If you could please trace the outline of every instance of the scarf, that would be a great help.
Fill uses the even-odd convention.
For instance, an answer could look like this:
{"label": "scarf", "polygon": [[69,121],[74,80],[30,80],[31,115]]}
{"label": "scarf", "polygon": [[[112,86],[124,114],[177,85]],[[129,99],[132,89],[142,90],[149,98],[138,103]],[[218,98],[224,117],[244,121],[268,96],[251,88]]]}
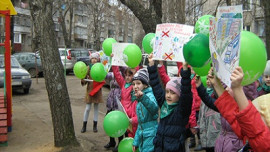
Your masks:
{"label": "scarf", "polygon": [[125,86],[123,87],[127,88],[131,86],[131,83],[125,83]]}
{"label": "scarf", "polygon": [[161,108],[160,115],[161,120],[162,119],[166,117],[172,113],[172,112],[176,107],[179,103],[180,102],[176,102],[169,105],[167,102],[168,101],[165,101],[162,106]]}
{"label": "scarf", "polygon": [[208,88],[207,86],[206,92],[207,90],[207,94],[211,96],[214,90],[212,89],[214,88]]}
{"label": "scarf", "polygon": [[269,93],[270,91],[270,86],[268,86],[264,83],[262,86],[262,88],[265,92]]}

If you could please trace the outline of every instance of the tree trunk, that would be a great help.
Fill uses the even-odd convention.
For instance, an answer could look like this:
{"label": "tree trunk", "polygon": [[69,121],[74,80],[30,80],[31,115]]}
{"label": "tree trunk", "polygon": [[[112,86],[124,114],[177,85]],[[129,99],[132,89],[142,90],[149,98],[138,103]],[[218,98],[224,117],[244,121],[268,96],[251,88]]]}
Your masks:
{"label": "tree trunk", "polygon": [[265,34],[266,38],[265,41],[267,52],[267,59],[270,60],[270,5],[269,0],[262,0],[262,2],[261,0],[264,11],[265,30]]}
{"label": "tree trunk", "polygon": [[150,2],[150,6],[149,8],[145,8],[138,0],[120,0],[122,4],[126,5],[134,14],[139,20],[141,23],[146,34],[151,32],[155,32],[156,26],[158,24],[162,23],[162,0],[151,0]]}
{"label": "tree trunk", "polygon": [[62,64],[60,60],[59,53],[57,47],[56,34],[54,30],[54,23],[52,17],[53,0],[33,0],[29,2],[30,6],[31,14],[34,25],[34,30],[36,35],[38,35],[40,42],[38,47],[39,47],[44,73],[45,82],[50,104],[51,113],[53,125],[54,133],[54,143],[56,147],[60,147],[70,145],[79,145],[75,136],[73,121],[71,108],[70,101],[64,75],[64,70]]}

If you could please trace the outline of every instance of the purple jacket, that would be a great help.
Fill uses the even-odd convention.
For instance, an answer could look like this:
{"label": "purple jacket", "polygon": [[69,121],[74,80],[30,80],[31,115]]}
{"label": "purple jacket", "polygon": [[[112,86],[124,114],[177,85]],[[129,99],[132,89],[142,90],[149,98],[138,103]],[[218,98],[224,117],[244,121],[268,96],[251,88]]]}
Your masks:
{"label": "purple jacket", "polygon": [[231,128],[229,123],[221,116],[221,125],[222,129],[220,134],[216,141],[215,147],[215,151],[218,152],[235,152],[241,148],[243,147],[243,141],[239,139],[232,129]]}
{"label": "purple jacket", "polygon": [[108,111],[110,111],[118,109],[117,101],[117,97],[120,102],[121,98],[121,89],[118,84],[116,80],[114,78],[113,72],[109,72],[106,77],[106,81],[107,79],[110,83],[110,91],[108,95],[107,102],[106,106]]}

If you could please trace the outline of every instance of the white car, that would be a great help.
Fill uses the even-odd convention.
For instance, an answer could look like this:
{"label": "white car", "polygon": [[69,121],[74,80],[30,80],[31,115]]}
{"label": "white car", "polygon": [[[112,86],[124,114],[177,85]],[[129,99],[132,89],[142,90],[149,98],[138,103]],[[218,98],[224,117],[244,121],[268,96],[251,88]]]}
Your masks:
{"label": "white car", "polygon": [[76,58],[75,54],[71,52],[71,49],[59,48],[59,52],[61,60],[61,61],[63,65],[66,70],[67,75],[68,73],[73,71],[73,68],[75,64],[77,59]]}

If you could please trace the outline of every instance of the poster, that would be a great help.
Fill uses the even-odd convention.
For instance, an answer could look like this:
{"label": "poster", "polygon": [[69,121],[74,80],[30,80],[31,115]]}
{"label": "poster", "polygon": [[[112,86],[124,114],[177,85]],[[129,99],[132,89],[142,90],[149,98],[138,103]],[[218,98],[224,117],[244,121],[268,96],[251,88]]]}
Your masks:
{"label": "poster", "polygon": [[112,58],[112,63],[111,65],[119,66],[123,66],[127,67],[126,63],[124,62],[124,58],[123,54],[125,47],[126,47],[131,44],[133,43],[113,43],[112,48],[113,57]]}
{"label": "poster", "polygon": [[179,24],[171,23],[167,23],[163,24],[158,24],[156,28],[153,50],[153,58],[154,60],[175,61],[182,62],[186,60],[184,60],[183,51],[183,46],[189,39],[193,32],[194,27],[192,26]]}
{"label": "poster", "polygon": [[110,71],[111,65],[111,58],[108,56],[101,50],[102,51],[99,51],[100,58],[100,62],[104,65],[105,71],[108,73]]}
{"label": "poster", "polygon": [[222,82],[224,82],[227,86],[231,86],[230,76],[234,69],[239,65],[240,47],[240,38],[241,32],[243,25],[242,10],[242,6],[226,6],[218,8],[217,17],[210,19],[209,38],[209,44],[211,55],[213,65],[215,72]]}

